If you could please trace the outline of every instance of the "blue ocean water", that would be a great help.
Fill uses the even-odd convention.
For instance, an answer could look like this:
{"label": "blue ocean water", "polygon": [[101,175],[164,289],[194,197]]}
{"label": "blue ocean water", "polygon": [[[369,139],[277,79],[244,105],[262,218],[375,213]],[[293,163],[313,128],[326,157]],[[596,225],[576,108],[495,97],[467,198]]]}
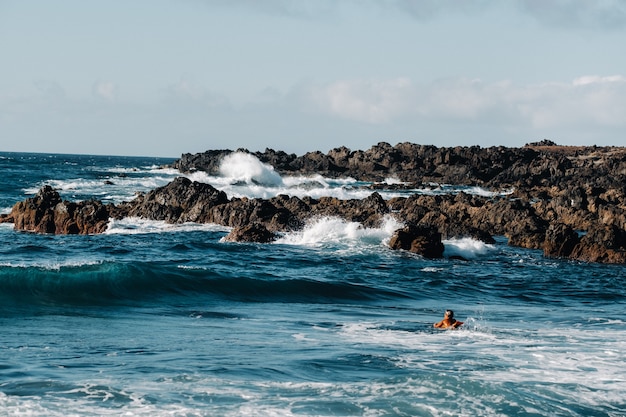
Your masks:
{"label": "blue ocean water", "polygon": [[[222,242],[228,230],[222,226],[190,224],[171,225],[134,218],[111,222],[106,234],[87,236],[53,236],[16,232],[9,223],[0,226],[0,416],[622,416],[626,415],[626,300],[626,267],[544,259],[541,252],[508,247],[502,236],[493,246],[466,239],[446,241],[446,258],[434,261],[387,249],[386,242],[398,224],[391,219],[379,229],[365,229],[335,218],[315,219],[301,232],[284,235],[277,243],[263,245]],[[172,160],[148,158],[0,153],[0,212],[9,212],[12,205],[50,183],[66,200],[98,199],[108,202],[128,201],[137,193],[165,185],[179,173],[158,167]],[[265,197],[280,194],[358,198],[370,194],[355,181],[321,178],[282,178],[269,167],[243,157],[231,159],[218,176],[194,173],[192,179],[209,182],[233,196]],[[441,319],[445,309],[453,309],[465,326],[452,332],[432,329],[432,323]],[[460,187],[433,187],[408,192],[430,193],[455,192]],[[380,191],[386,199],[397,191]],[[489,195],[486,190],[470,189],[474,192]]]}

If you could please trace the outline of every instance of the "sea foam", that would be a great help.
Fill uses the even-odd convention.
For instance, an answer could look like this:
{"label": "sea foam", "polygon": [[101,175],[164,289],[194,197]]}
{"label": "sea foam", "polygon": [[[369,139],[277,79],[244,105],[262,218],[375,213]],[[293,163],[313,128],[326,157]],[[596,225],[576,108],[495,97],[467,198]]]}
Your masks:
{"label": "sea foam", "polygon": [[[341,179],[329,178],[316,174],[305,176],[282,176],[270,165],[262,162],[254,155],[242,152],[233,152],[222,159],[218,175],[212,175],[203,171],[183,174],[193,181],[210,184],[216,188],[225,192],[230,197],[269,198],[282,194],[301,198],[306,197],[318,198],[323,197],[333,197],[344,200],[349,199],[362,199],[371,195],[375,191],[370,188],[371,182],[365,181],[360,181],[350,177]],[[429,184],[420,188],[396,190],[379,189],[375,190],[385,199],[400,197],[407,197],[414,194],[425,195],[436,195],[457,194],[461,192],[488,197],[511,194],[512,190],[496,191],[490,191],[478,187],[456,186],[441,184]],[[395,185],[402,183],[396,178],[391,177],[386,179],[385,183]],[[167,174],[174,174],[170,170]]]}
{"label": "sea foam", "polygon": [[219,169],[221,176],[228,178],[235,183],[240,182],[266,185],[275,187],[282,185],[282,178],[274,169],[271,165],[265,164],[253,155],[241,152],[235,152],[224,157]]}
{"label": "sea foam", "polygon": [[487,255],[496,249],[495,245],[485,243],[481,241],[470,238],[454,238],[452,239],[444,240],[444,257],[451,257],[458,256],[467,259],[475,259]]}
{"label": "sea foam", "polygon": [[118,220],[114,219],[110,219],[107,229],[104,233],[109,235],[118,234],[124,234],[128,235],[139,234],[144,234],[172,232],[207,231],[227,231],[231,228],[214,224],[185,223],[181,224],[173,224],[162,221],[144,219],[136,217],[129,217]]}
{"label": "sea foam", "polygon": [[369,245],[379,245],[387,242],[394,230],[399,229],[402,225],[390,216],[386,216],[380,227],[376,228],[369,228],[363,227],[359,222],[352,222],[336,217],[322,217],[311,220],[302,230],[296,232],[288,233],[275,243],[309,246],[346,245],[351,246],[356,244]]}

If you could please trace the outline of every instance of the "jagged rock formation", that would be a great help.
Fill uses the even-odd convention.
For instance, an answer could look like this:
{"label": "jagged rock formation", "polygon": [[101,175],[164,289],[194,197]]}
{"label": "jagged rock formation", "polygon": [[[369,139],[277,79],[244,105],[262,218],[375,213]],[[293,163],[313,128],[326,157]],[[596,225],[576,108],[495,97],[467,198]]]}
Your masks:
{"label": "jagged rock formation", "polygon": [[400,229],[396,230],[390,239],[389,246],[392,249],[403,249],[423,256],[427,258],[438,258],[442,257],[444,250],[444,246],[441,239],[441,232],[440,234],[435,226],[419,226],[414,224],[410,224]]}
{"label": "jagged rock formation", "polygon": [[[516,148],[497,147],[483,148],[477,146],[444,148],[410,143],[400,143],[395,146],[382,142],[366,151],[353,151],[345,147],[336,148],[325,154],[318,152],[310,152],[300,156],[270,149],[253,153],[258,159],[273,166],[276,171],[283,175],[308,174],[317,173],[327,177],[350,177],[365,181],[383,181],[387,178],[394,177],[402,181],[421,184],[430,182],[451,184],[478,185],[488,188],[512,187],[526,189],[537,187],[557,187],[562,190],[571,186],[618,189],[624,197],[626,172],[626,147],[587,147],[559,146],[548,140]],[[171,166],[182,172],[206,171],[211,174],[217,174],[222,157],[234,152],[230,150],[215,150],[197,154],[184,154]]]}
{"label": "jagged rock formation", "polygon": [[0,217],[0,222],[13,222],[16,230],[47,234],[95,234],[104,232],[107,227],[111,211],[109,206],[105,205],[98,201],[71,202],[62,200],[58,193],[49,186],[44,186],[37,195],[14,205],[10,214]]}
{"label": "jagged rock formation", "polygon": [[271,232],[264,226],[257,223],[246,225],[233,228],[229,234],[224,239],[225,241],[234,242],[246,242],[265,243],[269,243],[276,240],[277,236],[275,233]]}
{"label": "jagged rock formation", "polygon": [[[404,186],[412,188],[427,183],[476,185],[495,190],[514,189],[513,194],[499,197],[482,197],[465,194],[433,196],[418,195],[386,201],[374,190],[379,186],[373,183],[371,196],[361,200],[340,200],[332,197],[300,198],[281,195],[268,199],[231,198],[209,185],[179,178],[128,203],[112,206],[93,201],[76,203],[65,202],[47,186],[37,196],[16,204],[9,215],[0,216],[0,221],[15,222],[15,229],[47,233],[99,233],[105,230],[107,219],[134,216],[177,223],[188,222],[214,223],[237,228],[256,225],[258,233],[261,226],[271,233],[299,230],[308,219],[318,216],[336,216],[371,227],[379,225],[384,215],[393,215],[400,221],[420,227],[435,227],[444,238],[467,236],[493,243],[492,235],[503,235],[509,238],[509,244],[526,248],[543,249],[546,256],[567,258],[593,262],[626,263],[626,148],[564,147],[545,140],[521,148],[494,147],[490,148],[470,147],[441,148],[405,143],[393,146],[382,142],[367,151],[352,151],[344,147],[334,149],[327,153],[311,152],[299,157],[271,150],[254,154],[262,161],[270,164],[282,175],[318,173],[328,177],[350,176],[360,180],[379,181],[392,177],[408,182]],[[203,170],[215,175],[228,149],[193,155],[185,154],[173,166],[184,172]],[[236,236],[257,236],[253,233]]]}

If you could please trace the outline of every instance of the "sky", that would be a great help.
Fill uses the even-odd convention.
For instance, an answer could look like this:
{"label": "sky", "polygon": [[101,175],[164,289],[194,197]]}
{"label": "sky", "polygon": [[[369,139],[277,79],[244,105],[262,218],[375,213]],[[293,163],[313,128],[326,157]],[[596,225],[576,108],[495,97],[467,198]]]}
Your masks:
{"label": "sky", "polygon": [[564,145],[626,146],[626,0],[120,0],[98,1],[70,0],[0,0],[0,151],[176,157],[212,149],[280,150],[298,155],[345,146],[353,150],[365,150],[378,143],[410,142],[440,146],[520,146],[545,139]]}

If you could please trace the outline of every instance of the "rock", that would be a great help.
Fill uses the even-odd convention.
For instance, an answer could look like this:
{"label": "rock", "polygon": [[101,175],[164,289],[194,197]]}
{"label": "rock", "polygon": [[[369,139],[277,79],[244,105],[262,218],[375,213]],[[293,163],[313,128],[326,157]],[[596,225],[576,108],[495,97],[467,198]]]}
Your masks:
{"label": "rock", "polygon": [[16,230],[26,231],[47,234],[95,234],[104,232],[108,226],[109,214],[108,206],[98,201],[86,201],[78,203],[63,201],[57,191],[48,186],[44,186],[35,197],[26,200],[15,204],[8,218],[12,219]]}
{"label": "rock", "polygon": [[564,258],[569,257],[575,247],[579,242],[579,238],[577,232],[567,225],[559,223],[551,225],[546,232],[545,238],[543,246],[544,256],[553,258],[556,257]]}
{"label": "rock", "polygon": [[160,187],[136,199],[128,205],[128,215],[155,220],[162,220],[172,223],[180,223],[189,222],[208,223],[213,222],[212,211],[215,206],[223,205],[229,202],[225,193],[216,189],[210,185],[192,181],[184,177],[178,177],[164,187]]}
{"label": "rock", "polygon": [[233,242],[243,242],[266,243],[276,240],[277,236],[275,233],[271,232],[264,226],[258,223],[254,223],[236,227],[224,238],[224,241]]}
{"label": "rock", "polygon": [[572,259],[588,262],[607,263],[626,263],[626,231],[613,226],[598,226],[588,231],[586,235],[581,238],[579,243],[575,246],[570,255],[571,260]]}
{"label": "rock", "polygon": [[[398,190],[431,187],[430,183],[478,186],[495,191],[515,189],[511,195],[478,196],[461,192],[455,195],[415,195],[384,200],[377,191],[364,199],[341,200],[333,197],[320,198],[279,196],[268,199],[228,198],[225,193],[207,185],[180,178],[126,203],[105,206],[100,202],[66,202],[51,187],[45,187],[34,197],[17,203],[9,215],[0,215],[0,222],[13,222],[16,229],[45,233],[97,233],[106,230],[108,217],[136,216],[175,223],[189,222],[212,223],[233,227],[259,224],[271,232],[298,230],[311,218],[329,216],[360,223],[366,227],[378,227],[385,216],[393,215],[398,221],[418,227],[433,228],[440,238],[471,237],[493,244],[493,235],[507,236],[510,245],[543,250],[546,257],[566,257],[585,261],[623,263],[626,229],[626,148],[561,146],[545,139],[519,148],[494,147],[482,148],[477,146],[441,148],[404,142],[394,146],[382,142],[364,151],[338,147],[325,154],[318,151],[299,156],[269,149],[253,154],[262,162],[270,164],[282,175],[303,175],[318,174],[329,177],[351,177],[378,184],[392,177]],[[212,174],[218,173],[222,159],[231,150],[216,150],[194,155],[185,154],[173,166],[184,172],[202,170]],[[431,254],[437,253],[416,237],[406,243],[408,230],[394,237],[394,246]],[[419,239],[429,241],[434,237],[425,233]],[[577,230],[585,235],[579,239]],[[370,189],[382,188],[375,184]]]}
{"label": "rock", "polygon": [[396,250],[406,250],[423,256],[427,258],[440,258],[443,256],[444,246],[441,239],[441,235],[435,227],[410,224],[395,231],[392,236],[389,242],[389,248]]}

